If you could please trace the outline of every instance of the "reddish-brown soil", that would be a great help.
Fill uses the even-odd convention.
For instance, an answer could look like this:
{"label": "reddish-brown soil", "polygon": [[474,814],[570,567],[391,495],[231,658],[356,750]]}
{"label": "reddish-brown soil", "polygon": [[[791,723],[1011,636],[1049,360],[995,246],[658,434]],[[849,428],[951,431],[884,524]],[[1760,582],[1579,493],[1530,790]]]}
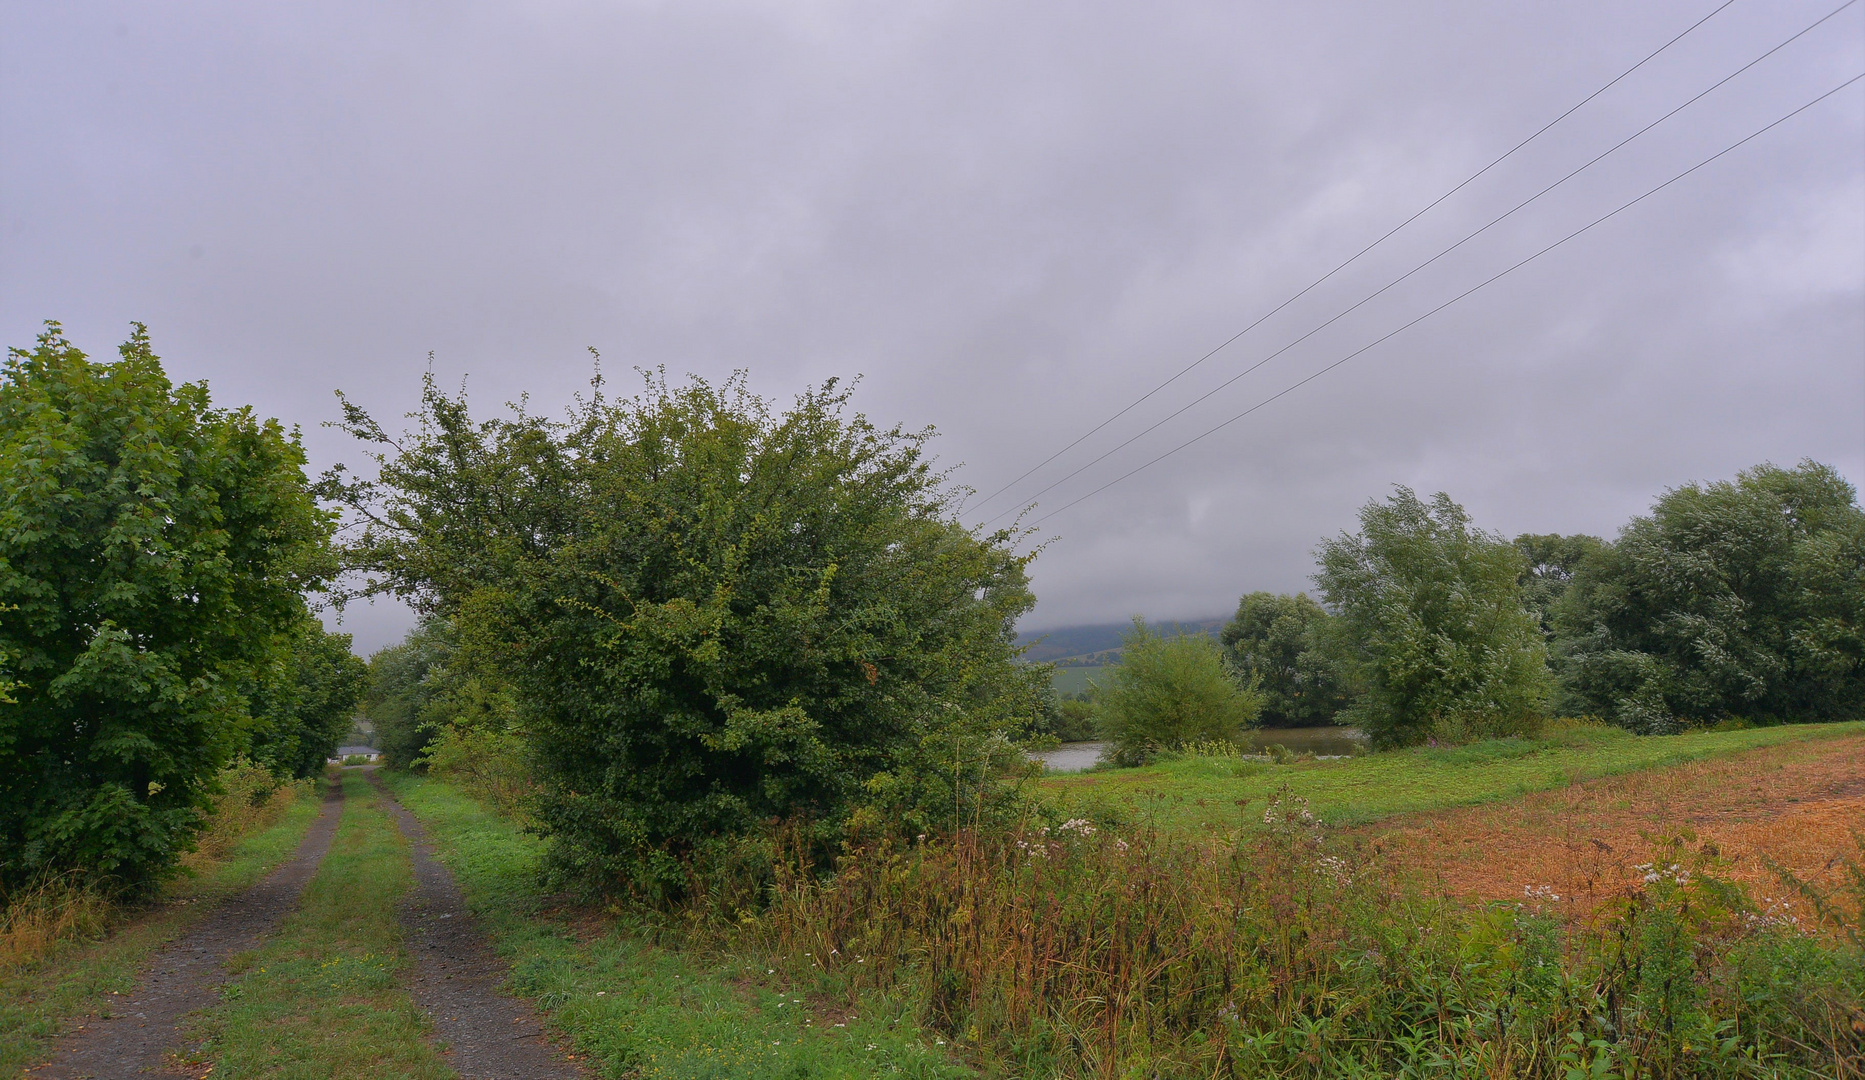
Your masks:
{"label": "reddish-brown soil", "polygon": [[133,992],[116,1000],[107,1016],[89,1018],[59,1038],[50,1062],[31,1071],[31,1076],[75,1080],[127,1078],[164,1069],[166,1056],[182,1039],[177,1025],[186,1014],[212,999],[213,988],[226,979],[225,962],[231,955],[258,946],[294,906],[331,845],[341,811],[342,788],[332,784],[315,821],[293,857],[252,888],[208,912],[191,930],[157,956]]}
{"label": "reddish-brown soil", "polygon": [[413,969],[406,983],[414,1002],[431,1017],[447,1063],[465,1080],[570,1080],[586,1075],[547,1039],[543,1023],[528,1004],[500,992],[508,972],[479,933],[451,872],[434,859],[421,822],[394,800],[372,769],[368,775],[411,846],[415,884],[401,913]]}
{"label": "reddish-brown soil", "polygon": [[1846,860],[1865,864],[1865,736],[1792,743],[1680,766],[1591,781],[1506,802],[1378,823],[1355,831],[1389,860],[1416,872],[1448,894],[1487,899],[1523,899],[1528,893],[1578,914],[1637,883],[1667,837],[1686,835],[1696,851],[1707,841],[1728,861],[1721,872],[1751,886],[1758,903],[1776,902],[1806,921],[1812,912],[1786,889],[1765,858],[1825,892],[1843,884]]}

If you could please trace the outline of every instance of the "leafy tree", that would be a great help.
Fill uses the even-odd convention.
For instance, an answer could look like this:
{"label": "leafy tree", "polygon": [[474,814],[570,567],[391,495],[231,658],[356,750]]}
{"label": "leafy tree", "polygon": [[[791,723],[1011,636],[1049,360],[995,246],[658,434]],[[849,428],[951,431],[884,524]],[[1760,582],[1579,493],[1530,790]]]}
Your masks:
{"label": "leafy tree", "polygon": [[1616,542],[1584,562],[1556,610],[1565,685],[1580,705],[1635,731],[1661,733],[1735,717],[1804,721],[1855,718],[1865,706],[1865,523],[1853,487],[1829,466],[1808,461],[1791,470],[1763,464],[1730,481],[1685,485],[1663,494],[1649,516],[1633,519]]}
{"label": "leafy tree", "polygon": [[1110,668],[1101,695],[1099,714],[1102,735],[1111,743],[1107,757],[1118,765],[1139,765],[1156,753],[1203,741],[1237,742],[1258,717],[1263,703],[1254,688],[1241,685],[1227,668],[1220,648],[1207,634],[1162,636],[1137,619],[1123,642],[1121,664]]}
{"label": "leafy tree", "polygon": [[1348,686],[1329,640],[1329,615],[1305,593],[1291,596],[1256,591],[1242,597],[1236,614],[1220,635],[1227,661],[1247,680],[1254,680],[1264,700],[1260,723],[1266,727],[1292,727],[1331,724],[1350,701]]}
{"label": "leafy tree", "polygon": [[1051,736],[1060,743],[1088,741],[1097,738],[1099,729],[1097,708],[1090,694],[1053,693],[1044,700],[1042,713],[1034,726],[1035,734]]}
{"label": "leafy tree", "polygon": [[1523,604],[1537,619],[1547,639],[1554,638],[1553,611],[1580,566],[1607,546],[1604,540],[1589,535],[1523,534],[1515,538],[1514,545],[1524,556],[1527,564],[1518,579]]}
{"label": "leafy tree", "polygon": [[1361,532],[1324,542],[1318,550],[1320,568],[1314,578],[1341,620],[1366,692],[1344,717],[1357,721],[1377,747],[1408,745],[1432,736],[1452,738],[1517,733],[1536,725],[1552,689],[1543,641],[1533,616],[1524,610],[1516,584],[1525,559],[1504,539],[1473,529],[1464,510],[1441,492],[1428,504],[1401,485],[1385,503],[1369,502],[1360,512]]}
{"label": "leafy tree", "polygon": [[12,700],[0,706],[0,885],[51,870],[82,868],[131,888],[154,881],[190,844],[211,800],[214,774],[246,743],[248,725],[239,689],[276,655],[280,638],[305,617],[302,595],[325,577],[331,521],[307,492],[298,437],[244,409],[214,409],[204,384],[171,385],[140,324],[114,364],[92,362],[50,323],[31,351],[11,350],[0,375],[0,648],[12,668]]}
{"label": "leafy tree", "polygon": [[279,776],[302,778],[318,774],[351,726],[369,674],[365,663],[351,651],[351,635],[327,632],[308,612],[282,637],[272,662],[264,667],[247,694],[254,725],[251,737],[251,756]]}
{"label": "leafy tree", "polygon": [[350,552],[357,568],[453,624],[465,652],[509,680],[540,771],[537,816],[560,872],[662,895],[682,888],[694,857],[781,818],[803,819],[824,844],[848,829],[923,829],[964,816],[1010,748],[1002,737],[1027,730],[1042,708],[1047,672],[1015,663],[1014,620],[1034,603],[1010,532],[974,535],[956,520],[949,490],[923,459],[928,432],[885,431],[845,411],[848,396],[831,382],[779,415],[735,378],[719,388],[698,379],[678,389],[651,375],[640,397],[613,402],[597,390],[561,423],[523,413],[476,423],[464,402],[426,387],[418,431],[394,441],[360,410],[348,408],[348,429],[381,445],[378,481],[344,489],[369,522]]}
{"label": "leafy tree", "polygon": [[473,664],[470,656],[459,648],[455,630],[443,619],[426,619],[398,644],[378,651],[369,661],[370,681],[362,709],[377,729],[377,746],[394,767],[420,769],[433,739],[449,727],[506,732],[518,729],[517,710],[511,687],[495,673]]}

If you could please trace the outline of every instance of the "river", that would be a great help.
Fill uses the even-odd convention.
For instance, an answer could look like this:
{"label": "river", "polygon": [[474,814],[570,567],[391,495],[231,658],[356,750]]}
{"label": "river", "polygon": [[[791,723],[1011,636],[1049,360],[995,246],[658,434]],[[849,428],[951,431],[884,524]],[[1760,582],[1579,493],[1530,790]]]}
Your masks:
{"label": "river", "polygon": [[[1312,753],[1319,757],[1349,756],[1364,749],[1363,737],[1357,729],[1332,726],[1321,727],[1256,729],[1248,733],[1248,751],[1260,752],[1272,745],[1281,745],[1296,753]],[[1106,744],[1101,742],[1067,743],[1053,750],[1031,753],[1031,759],[1041,761],[1051,772],[1077,772],[1086,770],[1097,763]]]}

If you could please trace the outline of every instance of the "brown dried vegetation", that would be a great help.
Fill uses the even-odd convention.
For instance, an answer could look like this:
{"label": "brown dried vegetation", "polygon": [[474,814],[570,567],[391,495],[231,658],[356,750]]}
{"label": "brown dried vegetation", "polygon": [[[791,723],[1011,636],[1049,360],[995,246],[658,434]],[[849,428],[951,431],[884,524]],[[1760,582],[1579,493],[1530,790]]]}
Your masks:
{"label": "brown dried vegetation", "polygon": [[1856,832],[1865,826],[1865,735],[1838,739],[1783,744],[1738,755],[1586,782],[1495,804],[1385,821],[1356,830],[1358,837],[1380,850],[1389,864],[1407,868],[1445,895],[1497,900],[1560,896],[1562,909],[1577,917],[1640,883],[1663,838],[1683,832],[1713,845],[1727,862],[1726,876],[1747,886],[1760,904],[1772,903],[1805,921],[1813,915],[1803,899],[1784,888],[1776,867],[1821,890],[1843,892],[1846,858],[1858,855]]}

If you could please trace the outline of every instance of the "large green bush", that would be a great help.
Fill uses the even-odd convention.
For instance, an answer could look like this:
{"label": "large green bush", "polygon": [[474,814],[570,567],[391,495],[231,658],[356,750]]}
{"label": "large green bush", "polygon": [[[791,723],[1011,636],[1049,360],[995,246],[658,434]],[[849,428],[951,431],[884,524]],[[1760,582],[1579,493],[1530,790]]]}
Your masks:
{"label": "large green bush", "polygon": [[1526,559],[1511,543],[1472,528],[1465,511],[1440,492],[1428,504],[1401,485],[1386,502],[1370,502],[1360,511],[1361,532],[1323,542],[1316,581],[1343,623],[1364,692],[1344,718],[1354,720],[1378,747],[1406,745],[1434,736],[1455,738],[1521,733],[1537,724],[1553,688],[1544,643],[1535,618],[1524,609],[1517,583]]}
{"label": "large green bush", "polygon": [[1330,631],[1330,615],[1305,593],[1286,595],[1255,591],[1241,598],[1236,615],[1223,629],[1220,638],[1228,661],[1243,678],[1254,681],[1264,699],[1260,723],[1266,727],[1292,727],[1333,724],[1352,699]]}
{"label": "large green bush", "polygon": [[[561,423],[518,412],[500,420],[473,421],[464,402],[427,387],[420,426],[378,457],[380,481],[346,488],[372,524],[351,549],[355,567],[451,623],[466,653],[509,680],[540,772],[536,816],[560,870],[588,881],[664,894],[686,883],[694,858],[784,818],[804,820],[819,843],[853,829],[926,830],[974,814],[1013,733],[1032,723],[1047,692],[1043,670],[1014,663],[1013,622],[1033,601],[1009,532],[977,536],[956,522],[947,487],[922,456],[927,434],[881,429],[845,412],[846,394],[828,384],[780,415],[735,380],[719,388],[698,380],[677,389],[651,377],[642,396],[616,402],[597,392]],[[346,422],[356,435],[388,445],[389,436],[353,407]]]}
{"label": "large green bush", "polygon": [[1615,542],[1583,562],[1554,613],[1564,681],[1575,708],[1591,711],[1638,732],[1664,733],[1730,718],[1807,721],[1855,718],[1865,711],[1865,516],[1850,485],[1831,467],[1806,461],[1792,471],[1765,464],[1740,474],[1735,481],[1685,485],[1663,494],[1649,516],[1634,519]]}
{"label": "large green bush", "polygon": [[330,520],[307,493],[298,438],[246,409],[214,409],[204,384],[171,385],[140,324],[114,364],[92,362],[51,325],[32,350],[11,350],[0,377],[0,648],[12,670],[11,700],[0,705],[0,887],[49,871],[77,868],[130,887],[153,881],[190,844],[212,799],[215,774],[248,741],[251,725],[241,690],[275,659],[287,633],[307,617],[301,593],[325,575]]}
{"label": "large green bush", "polygon": [[1263,705],[1255,688],[1240,684],[1225,663],[1218,645],[1207,635],[1158,635],[1137,618],[1122,645],[1122,663],[1110,668],[1101,691],[1098,717],[1102,735],[1111,743],[1105,756],[1119,765],[1142,765],[1157,752],[1202,742],[1237,742],[1256,720]]}

